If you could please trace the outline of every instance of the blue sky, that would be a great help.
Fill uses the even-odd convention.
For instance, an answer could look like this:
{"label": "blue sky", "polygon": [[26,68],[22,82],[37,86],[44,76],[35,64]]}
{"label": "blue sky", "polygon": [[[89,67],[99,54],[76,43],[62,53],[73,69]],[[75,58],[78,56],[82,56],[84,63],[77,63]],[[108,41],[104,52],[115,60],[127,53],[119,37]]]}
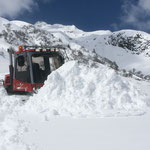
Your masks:
{"label": "blue sky", "polygon": [[110,3],[110,0],[60,0],[56,0],[50,3],[45,3],[39,2],[39,9],[34,11],[36,11],[36,12],[32,14],[28,13],[28,15],[23,15],[18,18],[21,19],[24,17],[24,20],[31,22],[35,22],[39,20],[45,21],[51,24],[59,23],[61,24],[70,25],[74,24],[75,25],[79,28],[84,30],[88,30],[107,29],[112,29],[111,23],[112,24],[116,22],[119,22],[120,2],[120,0],[113,0],[116,2],[114,3]]}
{"label": "blue sky", "polygon": [[50,24],[55,24],[74,25],[83,30],[87,31],[98,30],[102,29],[103,30],[110,30],[115,31],[113,30],[128,29],[133,29],[140,30],[148,32],[150,31],[150,0],[12,0],[0,0],[0,16],[4,17],[10,20],[18,19],[19,20],[25,21],[30,23],[34,23],[38,21],[44,21]]}

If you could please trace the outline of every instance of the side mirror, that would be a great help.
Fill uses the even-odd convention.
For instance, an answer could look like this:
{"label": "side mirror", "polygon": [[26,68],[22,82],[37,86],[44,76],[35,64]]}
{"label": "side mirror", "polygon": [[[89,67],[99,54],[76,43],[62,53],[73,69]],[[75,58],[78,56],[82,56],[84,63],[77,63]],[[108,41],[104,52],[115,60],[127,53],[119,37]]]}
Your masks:
{"label": "side mirror", "polygon": [[24,56],[19,56],[18,59],[18,66],[23,67],[25,65],[25,61]]}

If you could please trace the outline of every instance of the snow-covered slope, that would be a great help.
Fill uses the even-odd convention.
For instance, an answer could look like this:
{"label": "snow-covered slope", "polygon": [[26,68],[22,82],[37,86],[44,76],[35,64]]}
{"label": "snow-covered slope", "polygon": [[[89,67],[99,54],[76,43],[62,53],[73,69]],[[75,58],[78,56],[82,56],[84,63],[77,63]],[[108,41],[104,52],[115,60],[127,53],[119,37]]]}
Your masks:
{"label": "snow-covered slope", "polygon": [[[19,21],[9,21],[3,18],[0,18],[0,49],[6,49],[11,46],[15,47],[17,51],[18,45],[63,45],[68,46],[70,50],[78,48],[79,49],[85,49],[89,51],[95,52],[99,55],[117,63],[117,64],[121,69],[125,69],[128,71],[134,71],[132,70],[141,71],[145,75],[150,75],[150,65],[146,65],[150,63],[150,35],[144,32],[131,30],[123,30],[115,32],[107,31],[101,31],[85,32],[75,27],[74,25],[70,26],[66,26],[57,24],[51,25],[44,22],[38,22],[34,25],[25,22]],[[66,57],[68,57],[71,59],[75,59],[70,55]],[[75,45],[72,49],[71,45]],[[66,53],[72,53],[71,51]]]}
{"label": "snow-covered slope", "polygon": [[148,63],[150,63],[150,59],[149,55],[150,51],[149,45],[150,41],[150,35],[146,33],[138,31],[128,30],[122,30],[124,31],[119,31],[117,32],[100,35],[92,34],[87,36],[81,37],[76,39],[77,43],[92,51],[94,51],[103,57],[105,57],[111,60],[111,61],[115,61],[120,68],[128,70],[136,69],[137,71],[141,71],[145,74],[150,74],[150,69]]}
{"label": "snow-covered slope", "polygon": [[[17,50],[18,45],[62,45],[66,49],[60,49],[65,58],[66,62],[62,67],[50,74],[43,88],[40,89],[38,93],[32,96],[22,96],[14,95],[8,96],[4,88],[0,86],[0,150],[50,150],[48,149],[58,150],[63,149],[68,150],[72,149],[76,150],[91,149],[100,150],[98,149],[108,150],[112,149],[119,150],[135,149],[140,150],[144,147],[144,150],[149,150],[149,127],[150,95],[149,91],[150,87],[150,65],[150,35],[144,32],[129,30],[124,30],[116,32],[106,31],[85,32],[79,29],[74,26],[52,25],[42,22],[38,22],[34,25],[20,21],[9,21],[0,17],[0,79],[3,79],[5,72],[8,72],[8,65],[9,59],[6,51],[8,47],[12,46]],[[120,117],[135,116],[139,116],[132,118],[113,118],[114,116]],[[98,117],[113,117],[110,119],[101,119]],[[81,118],[75,120],[69,117]],[[90,119],[80,119],[85,117]]]}

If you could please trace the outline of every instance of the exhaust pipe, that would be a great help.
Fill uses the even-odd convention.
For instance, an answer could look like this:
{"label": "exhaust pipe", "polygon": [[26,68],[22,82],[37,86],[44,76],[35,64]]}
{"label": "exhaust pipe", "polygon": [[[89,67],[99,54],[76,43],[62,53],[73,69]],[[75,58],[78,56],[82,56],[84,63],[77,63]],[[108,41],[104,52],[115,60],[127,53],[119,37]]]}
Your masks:
{"label": "exhaust pipe", "polygon": [[9,69],[10,75],[10,84],[12,88],[13,86],[13,61],[12,54],[14,54],[14,49],[13,48],[9,48],[8,50],[10,61]]}

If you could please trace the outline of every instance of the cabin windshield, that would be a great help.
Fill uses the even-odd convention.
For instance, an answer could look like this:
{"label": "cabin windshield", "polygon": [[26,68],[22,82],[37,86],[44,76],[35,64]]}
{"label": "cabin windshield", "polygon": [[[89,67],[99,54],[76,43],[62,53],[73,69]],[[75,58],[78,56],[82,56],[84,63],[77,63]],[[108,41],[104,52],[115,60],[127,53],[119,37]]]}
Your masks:
{"label": "cabin windshield", "polygon": [[62,64],[60,60],[60,56],[56,56],[42,55],[33,54],[32,57],[32,63],[33,77],[34,83],[44,83],[44,82],[47,78],[48,75],[53,71],[60,67]]}

